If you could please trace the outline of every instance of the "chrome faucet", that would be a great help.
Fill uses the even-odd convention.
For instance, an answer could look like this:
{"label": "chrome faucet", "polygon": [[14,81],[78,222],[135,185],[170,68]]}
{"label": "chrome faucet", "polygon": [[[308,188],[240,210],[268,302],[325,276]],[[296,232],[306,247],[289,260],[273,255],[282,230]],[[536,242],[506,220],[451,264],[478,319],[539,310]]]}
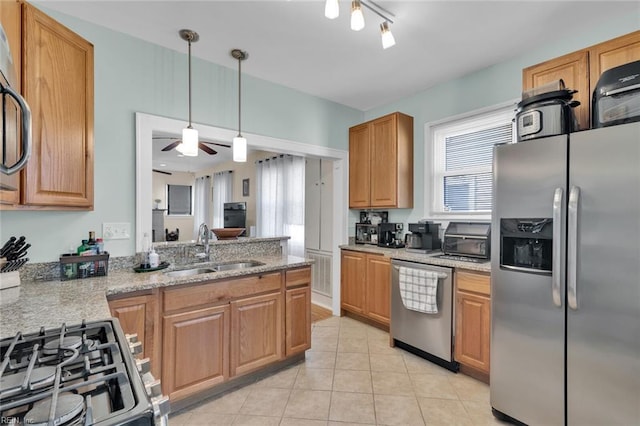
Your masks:
{"label": "chrome faucet", "polygon": [[199,253],[198,256],[201,257],[208,257],[210,253],[210,247],[209,240],[210,232],[208,226],[203,222],[199,227],[197,240],[196,244],[204,245],[205,249],[205,253]]}

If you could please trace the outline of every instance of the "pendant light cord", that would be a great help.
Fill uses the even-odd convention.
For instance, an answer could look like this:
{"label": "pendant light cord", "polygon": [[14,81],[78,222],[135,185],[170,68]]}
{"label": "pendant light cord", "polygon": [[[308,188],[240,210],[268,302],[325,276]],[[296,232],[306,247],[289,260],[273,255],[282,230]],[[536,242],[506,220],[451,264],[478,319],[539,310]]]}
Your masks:
{"label": "pendant light cord", "polygon": [[191,85],[192,81],[191,68],[191,43],[192,37],[189,37],[188,42],[188,57],[189,61],[188,64],[188,92],[189,90],[188,98],[188,102],[189,102],[188,106],[189,124],[188,128],[192,128],[192,117],[191,113],[192,103],[192,98]]}
{"label": "pendant light cord", "polygon": [[238,129],[238,136],[242,138],[241,131],[241,68],[242,58],[238,58],[239,66],[239,72],[238,93],[238,97],[239,101],[238,110],[239,111],[238,116],[238,122],[239,120]]}

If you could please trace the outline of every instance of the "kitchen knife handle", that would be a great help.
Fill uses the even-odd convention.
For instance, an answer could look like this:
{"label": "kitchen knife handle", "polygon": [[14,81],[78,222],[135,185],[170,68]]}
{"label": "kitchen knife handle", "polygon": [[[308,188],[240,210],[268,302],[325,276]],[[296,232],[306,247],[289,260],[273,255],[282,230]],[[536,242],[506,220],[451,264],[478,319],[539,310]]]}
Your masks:
{"label": "kitchen knife handle", "polygon": [[578,310],[577,291],[577,270],[578,230],[578,215],[580,192],[580,188],[574,185],[570,191],[568,205],[568,225],[567,248],[567,297],[569,307],[573,310]]}
{"label": "kitchen knife handle", "polygon": [[552,215],[553,223],[553,232],[552,239],[553,243],[552,250],[552,297],[555,306],[562,307],[561,288],[561,281],[563,276],[562,265],[562,205],[564,197],[563,190],[562,188],[556,188],[554,193],[553,202],[553,211]]}

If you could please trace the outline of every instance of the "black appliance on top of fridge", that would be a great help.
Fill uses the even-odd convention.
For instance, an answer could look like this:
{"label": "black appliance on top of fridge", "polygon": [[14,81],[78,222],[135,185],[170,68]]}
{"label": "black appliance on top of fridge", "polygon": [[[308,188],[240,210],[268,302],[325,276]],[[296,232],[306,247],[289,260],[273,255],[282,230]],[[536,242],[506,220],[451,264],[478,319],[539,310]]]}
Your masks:
{"label": "black appliance on top of fridge", "polygon": [[[246,202],[228,202],[223,204],[223,228],[246,228]],[[245,230],[240,236],[246,236],[246,230]]]}
{"label": "black appliance on top of fridge", "polygon": [[640,425],[640,122],[636,122],[494,147],[494,201],[492,218],[491,299],[492,304],[490,394],[495,416],[534,425]]}

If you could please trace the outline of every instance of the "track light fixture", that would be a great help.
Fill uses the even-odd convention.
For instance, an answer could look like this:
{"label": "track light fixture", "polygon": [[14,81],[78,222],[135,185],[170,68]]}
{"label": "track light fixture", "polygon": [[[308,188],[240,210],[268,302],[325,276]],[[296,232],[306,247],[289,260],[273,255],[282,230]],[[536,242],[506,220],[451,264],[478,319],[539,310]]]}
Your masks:
{"label": "track light fixture", "polygon": [[[395,15],[380,6],[371,0],[351,0],[351,13],[350,26],[352,30],[359,31],[363,29],[365,25],[364,17],[362,7],[365,7],[383,19],[383,21],[380,25],[383,50],[395,45],[395,40],[390,28],[390,24],[393,24],[393,20],[389,17],[395,17]],[[330,19],[336,19],[339,15],[339,7],[338,0],[326,0],[325,5],[325,16]]]}
{"label": "track light fixture", "polygon": [[233,162],[247,162],[247,140],[241,135],[241,63],[248,58],[248,53],[239,49],[234,49],[230,52],[232,57],[238,60],[238,135],[233,140],[232,148],[233,154]]}
{"label": "track light fixture", "polygon": [[188,42],[188,104],[188,110],[189,122],[187,127],[183,129],[181,142],[176,149],[185,156],[198,156],[198,131],[192,128],[191,103],[192,105],[191,94],[191,44],[196,42],[200,39],[198,33],[187,29],[179,30],[179,34],[182,39]]}

